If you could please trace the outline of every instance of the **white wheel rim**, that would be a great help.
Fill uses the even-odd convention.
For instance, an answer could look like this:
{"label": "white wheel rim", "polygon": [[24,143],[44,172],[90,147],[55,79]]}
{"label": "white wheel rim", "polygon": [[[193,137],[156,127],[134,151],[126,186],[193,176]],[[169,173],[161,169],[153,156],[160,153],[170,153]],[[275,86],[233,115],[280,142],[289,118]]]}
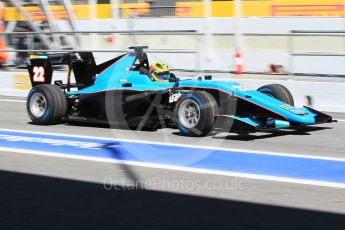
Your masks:
{"label": "white wheel rim", "polygon": [[46,100],[43,94],[37,92],[33,94],[30,99],[30,110],[32,114],[34,117],[39,118],[43,116],[47,109],[47,105]]}
{"label": "white wheel rim", "polygon": [[192,99],[188,99],[184,101],[180,105],[178,114],[179,122],[186,128],[194,128],[198,123],[200,119],[200,108],[198,104],[193,100]]}

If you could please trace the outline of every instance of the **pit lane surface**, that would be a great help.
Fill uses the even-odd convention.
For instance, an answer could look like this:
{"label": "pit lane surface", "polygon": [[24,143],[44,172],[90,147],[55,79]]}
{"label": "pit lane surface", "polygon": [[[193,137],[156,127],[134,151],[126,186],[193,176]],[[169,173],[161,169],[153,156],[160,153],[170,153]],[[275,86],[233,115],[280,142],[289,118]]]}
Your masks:
{"label": "pit lane surface", "polygon": [[[143,167],[138,165],[114,164],[76,159],[57,158],[46,156],[0,151],[0,169],[3,173],[14,172],[80,181],[111,185],[114,183],[132,186],[135,185],[142,189],[152,191],[169,192],[173,194],[193,195],[202,199],[221,199],[224,203],[232,201],[249,204],[258,204],[261,211],[265,206],[268,211],[280,206],[284,210],[290,210],[290,217],[302,210],[313,210],[312,212],[306,211],[308,215],[315,216],[315,211],[345,214],[344,189],[325,186],[306,185],[299,183],[290,183],[241,177],[171,170],[172,169]],[[291,131],[281,131],[271,134],[258,134],[242,137],[235,134],[229,134],[223,133],[203,138],[190,138],[179,136],[177,130],[167,129],[152,131],[142,131],[112,130],[108,128],[66,125],[46,126],[36,126],[29,124],[22,98],[9,98],[1,97],[0,102],[0,129],[8,129],[101,137],[146,141],[170,144],[189,145],[201,147],[205,146],[217,148],[236,149],[295,155],[326,157],[345,159],[344,141],[344,135],[345,122],[326,124],[314,128],[303,134]],[[327,222],[328,226],[343,228],[345,222],[339,222],[337,218],[332,222]],[[272,210],[267,212],[276,217],[277,221],[285,224],[291,221],[277,216]],[[6,182],[1,186],[10,189],[16,182]],[[332,219],[328,214],[316,212],[318,215]],[[267,213],[257,213],[257,218],[264,217]],[[248,226],[253,228],[256,221],[252,220]],[[24,188],[23,193],[30,192],[30,188]],[[336,118],[344,119],[341,114],[336,114]],[[111,186],[102,189],[110,188],[113,192],[115,190]],[[322,224],[316,221],[315,226]],[[234,213],[240,210],[235,208]],[[272,226],[266,225],[266,229]]]}
{"label": "pit lane surface", "polygon": [[344,140],[345,134],[345,114],[333,114],[334,118],[339,120],[339,122],[319,125],[310,127],[305,133],[284,130],[271,133],[257,133],[252,135],[240,136],[236,134],[222,133],[216,135],[200,138],[196,138],[180,136],[177,129],[162,129],[155,131],[137,131],[92,127],[86,125],[80,126],[70,125],[40,126],[32,125],[26,113],[24,98],[6,97],[0,97],[0,129],[6,129],[45,132],[60,134],[82,135],[100,137],[126,139],[172,144],[176,144],[222,148],[242,149],[256,151],[261,151],[278,153],[297,154],[317,156],[334,157],[345,158]]}

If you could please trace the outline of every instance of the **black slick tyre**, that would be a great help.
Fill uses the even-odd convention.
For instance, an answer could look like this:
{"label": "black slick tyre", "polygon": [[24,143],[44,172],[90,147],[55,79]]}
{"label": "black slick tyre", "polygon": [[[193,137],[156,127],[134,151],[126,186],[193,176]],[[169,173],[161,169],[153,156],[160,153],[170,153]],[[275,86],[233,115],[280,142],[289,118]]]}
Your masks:
{"label": "black slick tyre", "polygon": [[204,91],[192,91],[187,93],[182,96],[177,103],[174,112],[177,125],[182,135],[189,136],[196,136],[194,137],[206,136],[210,132],[214,125],[216,116],[218,113],[218,105],[216,101],[212,95]]}
{"label": "black slick tyre", "polygon": [[32,88],[28,95],[27,100],[26,106],[27,108],[27,112],[30,118],[34,124],[43,125],[49,125],[56,124],[60,122],[62,117],[66,114],[67,108],[67,100],[65,95],[63,91],[59,87],[55,85],[45,84],[41,84]]}
{"label": "black slick tyre", "polygon": [[291,93],[285,86],[278,84],[268,84],[270,85],[266,85],[259,88],[258,91],[274,98],[286,103],[287,104],[294,106],[294,101],[293,97]]}

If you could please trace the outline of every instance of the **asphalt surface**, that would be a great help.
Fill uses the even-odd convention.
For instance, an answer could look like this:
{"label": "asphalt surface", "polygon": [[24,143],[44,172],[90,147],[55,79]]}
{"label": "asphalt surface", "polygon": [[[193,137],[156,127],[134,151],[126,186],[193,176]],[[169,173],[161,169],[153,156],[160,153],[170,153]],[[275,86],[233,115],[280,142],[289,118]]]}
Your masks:
{"label": "asphalt surface", "polygon": [[[68,228],[73,229],[87,228],[92,229],[163,229],[183,229],[197,227],[204,229],[216,228],[225,229],[345,229],[345,189],[225,176],[144,167],[122,164],[116,164],[7,152],[0,152],[0,226],[6,226],[1,229],[44,229],[48,226],[52,229]],[[214,147],[230,148],[280,153],[345,158],[345,121],[321,125],[304,132],[283,131],[242,136],[235,134],[221,133],[202,138],[189,138],[180,136],[175,129],[164,129],[153,131],[135,131],[76,125],[37,126],[30,124],[22,98],[12,98],[0,97],[0,129],[9,129],[114,138]],[[335,118],[344,119],[344,114],[334,114]]]}
{"label": "asphalt surface", "polygon": [[250,135],[241,136],[233,133],[222,133],[201,138],[197,138],[180,136],[178,129],[161,129],[153,131],[138,131],[93,127],[87,124],[78,126],[73,125],[37,126],[31,124],[26,112],[24,98],[0,97],[0,128],[7,129],[12,129],[66,134],[116,138],[147,141],[152,141],[160,143],[171,143],[224,148],[231,148],[258,151],[263,151],[320,156],[345,158],[345,146],[343,141],[345,136],[345,121],[345,114],[332,114],[335,118],[341,120],[338,122],[319,125],[310,127],[306,132],[287,131],[283,130],[272,133],[257,133]]}

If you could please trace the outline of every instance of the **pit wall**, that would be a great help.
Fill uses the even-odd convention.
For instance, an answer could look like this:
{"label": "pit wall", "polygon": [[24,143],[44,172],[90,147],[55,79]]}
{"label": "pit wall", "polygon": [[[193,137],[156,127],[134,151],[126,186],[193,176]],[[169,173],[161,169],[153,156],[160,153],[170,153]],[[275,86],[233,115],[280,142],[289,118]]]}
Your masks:
{"label": "pit wall", "polygon": [[[333,112],[340,112],[345,113],[345,104],[341,102],[345,102],[345,83],[337,82],[320,82],[306,81],[284,80],[271,80],[256,78],[258,79],[236,79],[235,81],[252,88],[256,89],[263,85],[276,83],[285,85],[292,93],[294,97],[296,106],[307,105],[307,96],[311,97],[312,101],[312,107],[322,111]],[[11,96],[17,96],[26,97],[31,87],[28,74],[24,72],[0,72],[0,76],[2,80],[2,83],[0,87],[0,95]],[[53,80],[62,80],[66,82],[67,72],[55,72]],[[218,80],[225,80],[227,81],[232,80],[230,74],[224,74],[221,77],[213,77]]]}
{"label": "pit wall", "polygon": [[[151,34],[143,34],[139,32],[131,35],[126,34],[90,35],[82,35],[80,47],[84,49],[93,49],[122,50],[134,45],[147,45],[152,49],[196,50],[198,54],[151,54],[152,57],[164,62],[175,69],[229,71],[234,70],[234,49],[235,45],[234,36],[234,20],[230,18],[213,18],[206,22],[203,18],[139,18],[135,19],[129,19],[111,20],[107,19],[94,21],[82,20],[77,21],[78,30],[84,31],[97,30],[128,31],[195,30],[199,35]],[[345,18],[329,17],[275,17],[273,18],[243,18],[240,23],[242,35],[241,40],[242,54],[244,61],[244,71],[251,72],[267,72],[269,64],[282,65],[287,72],[313,74],[345,75],[345,34],[329,34],[321,36],[294,36],[290,34],[291,30],[345,31]],[[101,62],[110,58],[115,54],[107,53],[97,53],[96,61]],[[312,56],[292,56],[291,53],[313,53],[336,54],[338,55]],[[59,21],[60,30],[64,30],[66,26],[63,21]],[[203,35],[207,30],[210,34],[210,39]]]}

